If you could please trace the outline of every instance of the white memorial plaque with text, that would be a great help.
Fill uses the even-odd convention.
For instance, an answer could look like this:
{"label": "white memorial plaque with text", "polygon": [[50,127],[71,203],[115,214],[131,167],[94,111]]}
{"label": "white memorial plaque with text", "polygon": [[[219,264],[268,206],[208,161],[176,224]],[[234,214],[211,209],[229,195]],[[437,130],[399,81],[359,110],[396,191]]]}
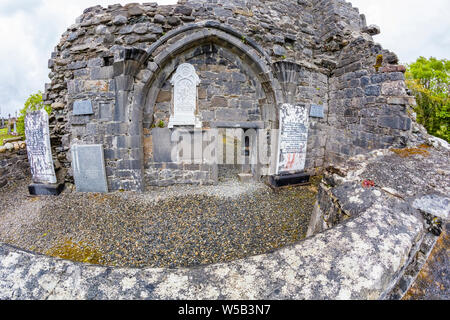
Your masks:
{"label": "white memorial plaque with text", "polygon": [[49,127],[49,118],[47,112],[43,110],[27,113],[25,120],[25,129],[27,149],[28,157],[32,175],[32,179],[34,183],[51,184],[55,184],[57,181],[54,168],[51,149]]}
{"label": "white memorial plaque with text", "polygon": [[197,87],[200,83],[200,79],[195,70],[194,66],[187,63],[185,63],[180,65],[171,80],[171,84],[173,85],[173,99],[174,113],[169,122],[169,128],[173,128],[175,126],[188,126],[192,125],[198,127],[198,121],[195,115],[197,106]]}
{"label": "white memorial plaque with text", "polygon": [[276,174],[293,173],[302,171],[305,169],[309,123],[308,109],[303,106],[295,106],[288,104],[284,104],[280,110],[280,131],[277,170]]}

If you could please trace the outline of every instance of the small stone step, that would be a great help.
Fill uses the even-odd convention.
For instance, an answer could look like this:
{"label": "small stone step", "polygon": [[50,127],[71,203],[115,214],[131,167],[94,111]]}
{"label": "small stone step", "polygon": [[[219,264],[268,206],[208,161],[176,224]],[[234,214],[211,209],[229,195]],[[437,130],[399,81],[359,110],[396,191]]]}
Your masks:
{"label": "small stone step", "polygon": [[253,175],[251,174],[242,173],[238,174],[239,181],[242,182],[246,183],[251,182],[252,182],[253,178]]}

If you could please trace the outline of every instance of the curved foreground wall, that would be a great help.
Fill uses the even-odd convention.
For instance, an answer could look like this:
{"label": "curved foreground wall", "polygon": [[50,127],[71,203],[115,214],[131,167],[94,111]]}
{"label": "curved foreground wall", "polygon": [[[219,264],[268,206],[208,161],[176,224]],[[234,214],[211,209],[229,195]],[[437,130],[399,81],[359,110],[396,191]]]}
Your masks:
{"label": "curved foreground wall", "polygon": [[[344,166],[336,168],[326,175],[321,191],[316,212],[310,228],[311,234],[341,223],[298,244],[272,253],[224,264],[218,264],[188,269],[119,269],[79,264],[25,252],[4,244],[0,246],[0,299],[382,299],[391,297],[391,292],[410,263],[420,255],[428,255],[436,238],[428,232],[422,215],[429,212],[448,222],[450,170],[449,163],[450,149],[448,145],[440,145],[432,140],[436,147],[418,146],[420,156],[413,150],[404,157],[391,150],[376,151],[367,156],[360,156],[351,160]],[[368,179],[374,182],[373,186],[362,183]]]}

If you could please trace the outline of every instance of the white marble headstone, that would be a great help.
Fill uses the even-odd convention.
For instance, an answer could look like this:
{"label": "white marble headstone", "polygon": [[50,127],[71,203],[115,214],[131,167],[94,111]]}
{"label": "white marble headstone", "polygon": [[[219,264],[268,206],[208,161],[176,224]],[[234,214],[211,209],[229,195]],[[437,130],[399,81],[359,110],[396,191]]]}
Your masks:
{"label": "white marble headstone", "polygon": [[277,174],[290,173],[295,173],[305,170],[307,146],[309,126],[309,120],[308,109],[303,106],[295,106],[288,104],[284,104],[280,109],[280,122],[279,153],[277,167]]}
{"label": "white marble headstone", "polygon": [[47,112],[43,110],[27,113],[25,120],[25,129],[27,149],[28,157],[32,175],[32,179],[34,183],[51,184],[55,184],[57,181],[54,168],[51,150],[49,127],[49,118]]}
{"label": "white marble headstone", "polygon": [[180,65],[171,80],[171,84],[173,85],[173,99],[174,113],[169,122],[169,128],[173,128],[175,126],[191,126],[202,127],[195,115],[197,106],[197,87],[200,83],[200,79],[195,70],[194,66],[187,63],[185,63]]}

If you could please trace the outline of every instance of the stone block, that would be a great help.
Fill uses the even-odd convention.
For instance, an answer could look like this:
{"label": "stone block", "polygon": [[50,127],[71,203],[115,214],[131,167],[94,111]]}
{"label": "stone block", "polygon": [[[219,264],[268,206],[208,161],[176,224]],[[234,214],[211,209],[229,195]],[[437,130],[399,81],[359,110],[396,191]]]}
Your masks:
{"label": "stone block", "polygon": [[365,94],[368,96],[379,96],[381,93],[381,87],[378,85],[373,85],[371,86],[367,86],[365,89]]}
{"label": "stone block", "polygon": [[64,188],[64,184],[32,184],[28,186],[28,188],[30,195],[41,196],[57,196],[62,192]]}
{"label": "stone block", "polygon": [[112,105],[109,103],[100,103],[99,106],[99,119],[104,121],[108,121],[112,120]]}

